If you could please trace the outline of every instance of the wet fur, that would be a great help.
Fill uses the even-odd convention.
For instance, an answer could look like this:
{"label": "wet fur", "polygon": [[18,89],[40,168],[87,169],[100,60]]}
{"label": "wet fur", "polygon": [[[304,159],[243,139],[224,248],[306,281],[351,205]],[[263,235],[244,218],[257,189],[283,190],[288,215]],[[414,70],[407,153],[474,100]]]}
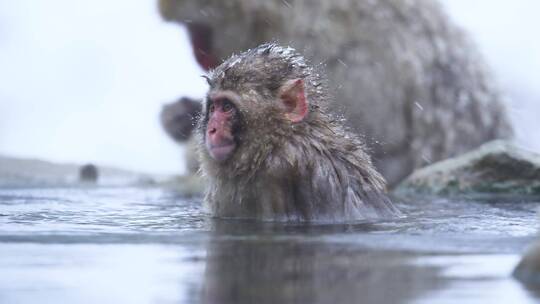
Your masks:
{"label": "wet fur", "polygon": [[[327,98],[325,81],[315,69],[306,64],[303,58],[293,50],[272,44],[267,44],[228,59],[208,75],[210,91],[229,90],[239,94],[242,100],[238,106],[241,124],[237,131],[239,148],[226,163],[216,163],[204,148],[204,139],[208,117],[205,106],[198,128],[201,168],[209,183],[205,201],[213,215],[221,217],[248,218],[277,221],[345,221],[392,216],[399,213],[385,195],[385,182],[382,176],[375,170],[360,138],[344,128],[340,120],[326,112]],[[302,122],[293,124],[285,119],[276,101],[279,87],[289,79],[303,78],[310,108],[308,116]]]}

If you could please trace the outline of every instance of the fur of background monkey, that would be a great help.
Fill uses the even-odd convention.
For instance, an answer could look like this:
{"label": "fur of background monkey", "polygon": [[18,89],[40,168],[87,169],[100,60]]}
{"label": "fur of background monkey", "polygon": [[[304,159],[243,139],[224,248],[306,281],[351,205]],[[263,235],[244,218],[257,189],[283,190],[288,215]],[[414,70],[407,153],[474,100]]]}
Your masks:
{"label": "fur of background monkey", "polygon": [[230,55],[269,41],[292,46],[301,51],[314,63],[323,63],[328,73],[330,93],[336,97],[330,111],[343,114],[348,125],[359,134],[364,134],[366,143],[373,152],[374,162],[392,186],[416,168],[468,151],[492,139],[510,137],[512,133],[499,93],[474,46],[462,32],[450,21],[436,0],[334,0],[289,0],[285,1],[243,0],[222,1],[218,0],[159,0],[159,8],[165,19],[185,24],[189,30],[195,57],[203,68],[210,69]]}

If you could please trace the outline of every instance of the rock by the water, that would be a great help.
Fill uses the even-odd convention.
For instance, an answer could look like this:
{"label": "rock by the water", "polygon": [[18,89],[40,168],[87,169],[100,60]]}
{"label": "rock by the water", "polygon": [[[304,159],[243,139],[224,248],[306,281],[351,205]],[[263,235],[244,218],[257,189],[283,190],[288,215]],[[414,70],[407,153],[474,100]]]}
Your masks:
{"label": "rock by the water", "polygon": [[206,187],[206,182],[203,177],[195,173],[191,174],[192,173],[172,178],[167,181],[162,183],[161,186],[162,186],[177,193],[179,195],[186,197],[193,197],[202,196]]}
{"label": "rock by the water", "polygon": [[457,157],[442,161],[416,171],[401,183],[395,191],[399,194],[416,193],[444,195],[463,194],[504,194],[527,195],[540,195],[540,154],[522,149],[510,142],[501,140],[497,140],[483,145],[475,150]]}
{"label": "rock by the water", "polygon": [[78,164],[66,164],[50,162],[44,160],[19,158],[4,156],[0,155],[0,188],[25,187],[62,187],[77,186],[87,182],[95,178],[95,182],[100,186],[137,185],[147,185],[149,180],[157,179],[157,177],[125,170],[103,166],[99,166],[99,181],[97,181],[98,177],[97,167],[92,168]]}
{"label": "rock by the water", "polygon": [[525,254],[522,259],[516,267],[512,275],[519,280],[527,285],[532,285],[536,286],[540,285],[540,242],[537,242],[529,248]]}
{"label": "rock by the water", "polygon": [[144,174],[116,168],[91,164],[84,165],[55,163],[42,160],[9,157],[0,155],[0,189],[11,188],[76,187],[94,185],[100,187],[132,186],[139,187],[159,187],[176,192],[180,196],[190,197],[203,195],[205,184],[204,180],[197,174],[188,174],[181,176],[159,175]]}

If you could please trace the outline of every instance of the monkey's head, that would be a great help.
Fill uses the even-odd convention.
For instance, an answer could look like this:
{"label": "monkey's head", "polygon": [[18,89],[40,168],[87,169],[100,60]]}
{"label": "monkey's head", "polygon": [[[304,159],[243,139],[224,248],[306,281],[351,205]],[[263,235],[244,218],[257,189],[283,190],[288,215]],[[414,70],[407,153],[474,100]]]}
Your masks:
{"label": "monkey's head", "polygon": [[270,153],[288,140],[306,131],[313,119],[322,115],[320,104],[324,99],[322,87],[323,83],[318,74],[313,72],[313,68],[307,65],[301,55],[291,48],[284,48],[274,44],[266,44],[232,57],[209,73],[207,77],[210,88],[203,106],[203,113],[199,126],[203,149],[202,153],[203,161],[214,167],[226,168],[232,173],[252,172],[255,167],[260,166]]}
{"label": "monkey's head", "polygon": [[163,106],[160,116],[162,126],[168,135],[177,142],[182,143],[190,139],[192,132],[195,127],[196,118],[200,115],[201,108],[200,101],[191,99],[187,97],[183,97],[175,102]]}

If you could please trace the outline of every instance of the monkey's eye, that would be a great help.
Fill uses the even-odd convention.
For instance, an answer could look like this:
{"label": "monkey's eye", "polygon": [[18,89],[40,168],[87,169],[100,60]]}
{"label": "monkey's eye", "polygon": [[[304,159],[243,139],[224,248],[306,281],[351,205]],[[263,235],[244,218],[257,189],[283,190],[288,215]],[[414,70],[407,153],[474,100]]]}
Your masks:
{"label": "monkey's eye", "polygon": [[215,111],[215,107],[214,103],[213,103],[209,105],[209,109],[207,110],[211,113],[213,113]]}
{"label": "monkey's eye", "polygon": [[229,100],[225,99],[224,98],[222,106],[222,110],[225,112],[229,112],[233,110],[234,108],[233,104]]}

